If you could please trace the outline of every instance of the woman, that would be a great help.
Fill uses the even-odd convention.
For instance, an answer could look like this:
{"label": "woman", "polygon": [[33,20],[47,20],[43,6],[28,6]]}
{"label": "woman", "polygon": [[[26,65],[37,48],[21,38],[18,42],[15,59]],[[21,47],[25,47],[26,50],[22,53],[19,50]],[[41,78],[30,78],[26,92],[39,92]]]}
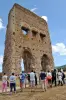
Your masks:
{"label": "woman", "polygon": [[3,91],[7,92],[7,76],[5,72],[2,78],[2,92],[5,92]]}
{"label": "woman", "polygon": [[52,75],[50,71],[48,71],[47,74],[48,86],[51,87],[52,87]]}

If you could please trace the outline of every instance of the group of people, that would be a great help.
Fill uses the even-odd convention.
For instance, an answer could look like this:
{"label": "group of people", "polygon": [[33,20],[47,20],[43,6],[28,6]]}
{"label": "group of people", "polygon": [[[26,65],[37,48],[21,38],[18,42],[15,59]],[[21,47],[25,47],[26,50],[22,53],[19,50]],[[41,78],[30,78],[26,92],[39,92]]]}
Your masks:
{"label": "group of people", "polygon": [[5,72],[4,75],[2,77],[2,92],[4,92],[4,89],[6,93],[7,91],[7,86],[11,87],[10,88],[10,93],[14,92],[13,91],[13,88],[15,93],[16,93],[16,77],[18,77],[20,81],[20,88],[22,92],[25,87],[26,89],[27,83],[30,88],[31,86],[31,90],[32,92],[34,88],[37,87],[38,84],[41,84],[42,90],[42,91],[46,91],[48,89],[46,88],[52,87],[55,83],[55,86],[59,85],[63,86],[61,85],[65,84],[65,80],[63,79],[65,79],[65,75],[63,71],[63,70],[58,71],[56,69],[52,70],[50,73],[50,71],[46,72],[45,73],[42,69],[39,75],[37,77],[37,73],[36,73],[32,70],[31,72],[27,73],[26,74],[23,70],[20,74],[21,75],[16,76],[13,72],[12,74],[9,78],[8,80],[8,77]]}
{"label": "group of people", "polygon": [[19,74],[21,75],[15,75],[13,72],[12,74],[9,78],[6,74],[6,73],[3,74],[2,79],[2,92],[5,92],[3,91],[7,92],[7,86],[10,87],[10,93],[12,94],[14,88],[14,93],[16,93],[16,86],[17,88],[16,83],[16,82],[17,77],[20,81],[19,80],[20,84],[20,88],[22,92],[24,87],[25,88],[27,83],[30,84],[31,88],[35,87],[37,84],[37,79],[36,74],[37,73],[33,72],[33,69],[30,73],[26,73],[23,71]]}
{"label": "group of people", "polygon": [[32,88],[36,86],[37,86],[37,77],[35,71],[32,70],[30,73],[25,73],[23,70],[19,77],[20,79],[20,87],[22,91],[24,87],[25,88],[27,84]]}
{"label": "group of people", "polygon": [[58,70],[54,69],[54,70],[46,72],[45,72],[42,70],[41,69],[40,78],[41,86],[44,92],[44,89],[46,92],[47,88],[54,86],[53,85],[57,86],[61,85],[62,87],[64,83],[65,85],[65,75],[62,69],[60,70]]}
{"label": "group of people", "polygon": [[7,87],[10,87],[10,93],[12,93],[13,88],[15,93],[16,93],[16,77],[14,73],[11,73],[13,74],[9,77],[9,81],[8,78],[8,77],[5,72],[4,75],[2,77],[2,92],[5,92],[3,91],[7,92]]}

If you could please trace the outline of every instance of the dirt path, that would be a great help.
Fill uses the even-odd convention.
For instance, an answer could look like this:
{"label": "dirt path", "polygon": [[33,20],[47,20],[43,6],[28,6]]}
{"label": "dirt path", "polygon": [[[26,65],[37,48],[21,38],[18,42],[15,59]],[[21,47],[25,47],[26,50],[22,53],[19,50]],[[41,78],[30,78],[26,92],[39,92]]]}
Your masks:
{"label": "dirt path", "polygon": [[59,86],[61,87],[57,87],[50,89],[48,89],[47,92],[42,92],[41,89],[36,89],[35,92],[30,92],[30,90],[28,89],[24,90],[24,92],[19,92],[16,94],[10,95],[4,94],[0,94],[0,100],[66,100],[66,86]]}

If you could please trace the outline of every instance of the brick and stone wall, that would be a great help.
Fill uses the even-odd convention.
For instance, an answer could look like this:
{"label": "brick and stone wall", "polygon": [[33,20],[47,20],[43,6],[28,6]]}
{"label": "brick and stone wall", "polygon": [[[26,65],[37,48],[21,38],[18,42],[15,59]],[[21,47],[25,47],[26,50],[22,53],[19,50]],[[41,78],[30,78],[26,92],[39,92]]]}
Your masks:
{"label": "brick and stone wall", "polygon": [[[6,34],[5,47],[4,53],[3,66],[3,72],[5,72],[9,75],[12,73],[10,72],[20,73],[21,69],[21,59],[25,60],[24,61],[25,69],[26,72],[27,70],[27,72],[33,69],[38,72],[43,68],[44,70],[48,70],[48,66],[50,66],[49,69],[53,68],[54,66],[53,58],[52,55],[52,51],[50,38],[48,30],[48,26],[46,21],[35,14],[27,9],[24,8],[17,4],[14,4],[13,8],[10,11],[8,17],[8,22]],[[23,33],[25,32],[26,34]]]}

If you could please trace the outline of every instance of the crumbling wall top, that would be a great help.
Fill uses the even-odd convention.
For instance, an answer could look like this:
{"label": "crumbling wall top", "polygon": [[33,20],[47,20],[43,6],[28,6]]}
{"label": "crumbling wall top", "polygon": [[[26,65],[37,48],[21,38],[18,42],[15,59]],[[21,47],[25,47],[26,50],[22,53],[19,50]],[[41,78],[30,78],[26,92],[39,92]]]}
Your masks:
{"label": "crumbling wall top", "polygon": [[47,25],[47,23],[44,19],[32,12],[30,10],[23,7],[16,3],[15,3],[9,13],[10,14],[13,9],[16,8],[20,9],[25,12],[30,14],[31,15],[35,17],[46,25]]}

